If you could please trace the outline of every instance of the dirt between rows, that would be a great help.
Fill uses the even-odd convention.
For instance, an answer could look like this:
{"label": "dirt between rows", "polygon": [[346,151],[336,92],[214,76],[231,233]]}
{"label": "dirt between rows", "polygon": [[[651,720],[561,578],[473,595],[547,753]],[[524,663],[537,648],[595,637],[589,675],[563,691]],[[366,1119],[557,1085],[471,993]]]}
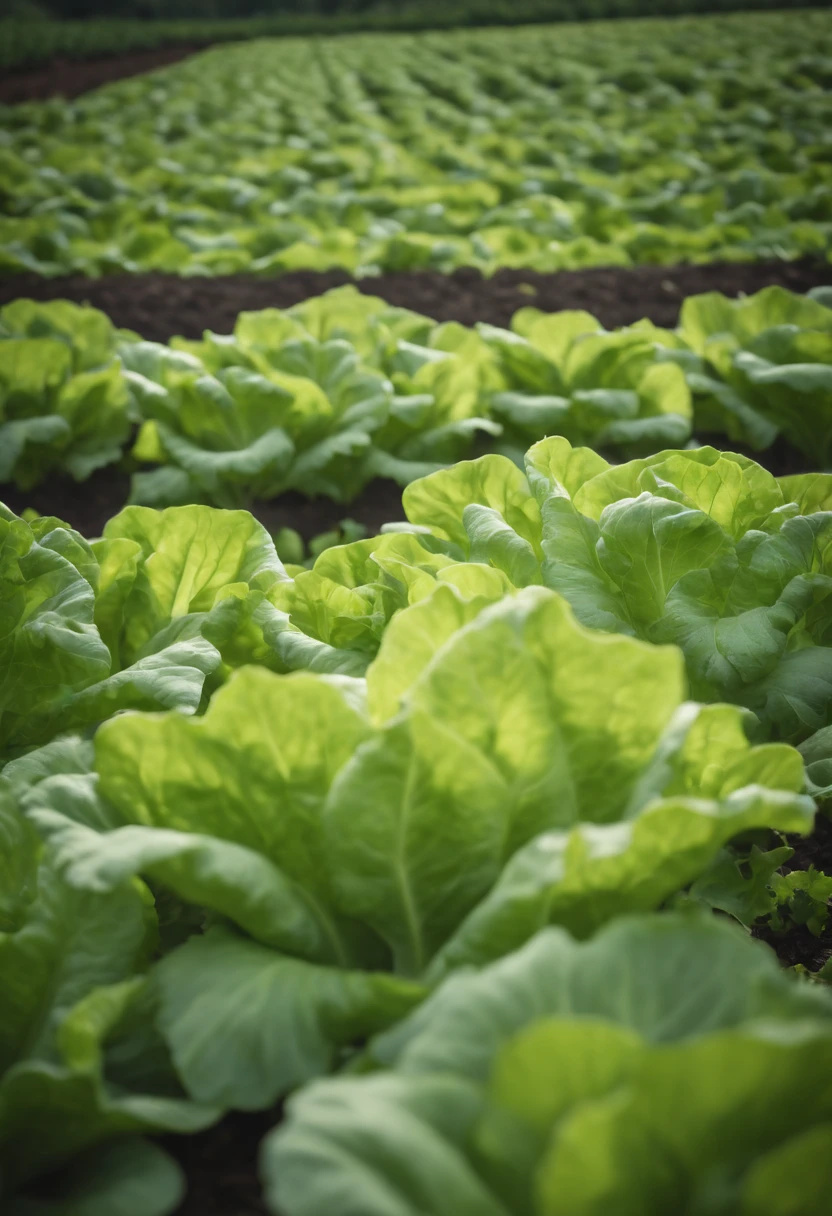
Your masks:
{"label": "dirt between rows", "polygon": [[593,313],[607,329],[630,324],[646,316],[659,326],[675,327],[684,297],[715,290],[730,296],[753,293],[769,285],[780,285],[798,293],[832,283],[832,264],[804,259],[791,262],[776,260],[753,263],[719,263],[675,266],[605,267],[545,274],[529,270],[502,269],[487,279],[476,268],[461,268],[447,275],[428,270],[385,274],[354,281],[345,271],[298,271],[270,278],[239,275],[189,278],[166,274],[110,275],[95,279],[77,275],[46,278],[30,274],[0,276],[0,305],[22,296],[42,301],[60,298],[87,303],[106,312],[116,325],[134,330],[150,341],[166,341],[175,335],[198,339],[206,328],[221,333],[230,333],[239,312],[270,307],[285,308],[352,281],[361,291],[442,321],[454,320],[470,326],[479,321],[505,327],[519,308],[530,305],[547,312],[579,308]]}
{"label": "dirt between rows", "polygon": [[59,96],[68,99],[73,99],[102,85],[173,64],[206,47],[207,43],[182,44],[146,50],[136,50],[117,55],[81,60],[58,56],[45,66],[11,71],[0,77],[0,104],[12,105],[32,101],[40,101]]}

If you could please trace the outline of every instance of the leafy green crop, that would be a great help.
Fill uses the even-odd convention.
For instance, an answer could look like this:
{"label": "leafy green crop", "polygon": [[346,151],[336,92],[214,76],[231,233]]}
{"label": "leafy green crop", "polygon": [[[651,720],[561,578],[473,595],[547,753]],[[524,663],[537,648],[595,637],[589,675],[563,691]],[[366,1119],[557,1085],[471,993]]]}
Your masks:
{"label": "leafy green crop", "polygon": [[13,480],[23,489],[31,488],[57,467],[66,470],[76,481],[84,481],[94,470],[119,459],[129,435],[128,395],[116,354],[117,342],[127,336],[116,331],[102,312],[60,300],[42,305],[22,298],[0,309],[0,483]]}
{"label": "leafy green crop", "polygon": [[684,442],[691,430],[691,402],[683,371],[662,359],[656,343],[635,330],[609,334],[589,315],[565,313],[547,317],[527,308],[516,315],[514,326],[531,337],[487,327],[474,331],[453,323],[443,325],[345,286],[284,312],[241,313],[231,337],[207,333],[201,343],[174,339],[170,349],[151,343],[130,343],[121,350],[136,412],[147,419],[133,453],[141,460],[163,462],[163,468],[135,476],[133,497],[145,503],[207,499],[222,505],[238,505],[292,488],[349,501],[372,476],[392,477],[403,485],[465,455],[478,433],[500,439],[500,446],[520,459],[529,440],[551,430],[608,447],[648,453],[665,442]]}
{"label": "leafy green crop", "polygon": [[716,292],[688,298],[684,303],[675,340],[676,357],[687,373],[687,380],[694,393],[697,429],[727,434],[729,438],[759,449],[769,446],[778,433],[824,469],[832,465],[832,309],[827,288],[803,297],[773,286],[750,297],[732,301]]}
{"label": "leafy green crop", "polygon": [[[582,937],[626,911],[653,909],[698,876],[727,841],[754,828],[807,832],[814,805],[800,793],[804,771],[799,753],[784,744],[748,745],[736,708],[687,704],[679,651],[582,629],[560,597],[542,588],[530,588],[491,605],[458,599],[469,619],[411,679],[402,712],[376,725],[365,707],[371,681],[307,673],[282,676],[248,667],[215,694],[204,717],[134,714],[113,718],[96,733],[94,773],[55,774],[19,796],[29,817],[47,837],[60,872],[74,888],[104,892],[137,875],[212,913],[213,928],[171,951],[158,966],[159,1026],[188,1092],[200,1101],[251,1108],[268,1105],[287,1090],[333,1066],[338,1048],[396,1020],[447,974],[503,955],[552,922]],[[432,598],[459,597],[448,587],[439,587]],[[410,617],[417,645],[424,623]]]}
{"label": "leafy green crop", "polygon": [[[153,343],[130,343],[121,348],[137,413],[147,418],[133,454],[164,467],[135,475],[133,498],[150,503],[202,499],[235,506],[291,487],[348,501],[372,476],[392,477],[404,485],[466,454],[478,433],[521,466],[527,444],[547,432],[622,454],[647,454],[688,439],[692,425],[705,432],[719,430],[759,447],[768,446],[780,431],[823,465],[832,458],[823,438],[828,410],[824,365],[784,365],[781,372],[802,382],[795,424],[779,397],[741,396],[734,368],[758,356],[734,350],[739,340],[724,335],[703,336],[703,325],[737,324],[748,335],[756,328],[767,342],[778,333],[821,354],[832,330],[832,312],[818,301],[773,287],[741,302],[715,296],[692,296],[684,303],[680,328],[671,334],[645,322],[608,334],[589,313],[566,312],[547,315],[529,307],[516,313],[510,331],[482,325],[472,330],[454,323],[442,324],[344,286],[288,310],[240,314],[233,336],[206,334],[201,343],[174,339],[170,349]],[[790,324],[770,324],[785,315]]]}
{"label": "leafy green crop", "polygon": [[830,120],[829,29],[821,12],[698,19],[257,42],[214,49],[163,72],[123,81],[71,102],[48,102],[9,109],[2,158],[0,269],[47,274],[155,270],[192,274],[260,273],[339,267],[362,274],[419,268],[526,266],[545,271],[608,264],[673,263],[827,255],[832,217],[832,184],[826,137]]}
{"label": "leafy green crop", "polygon": [[[819,1133],[827,1091],[812,1083],[825,1057],[829,1000],[818,986],[792,987],[767,954],[701,912],[657,914],[673,903],[725,906],[713,895],[729,849],[812,828],[815,790],[825,775],[828,725],[801,746],[749,742],[742,708],[689,701],[684,653],[643,628],[639,583],[610,585],[596,612],[627,604],[629,628],[587,629],[549,583],[549,517],[589,537],[599,506],[645,501],[649,519],[672,507],[703,520],[682,533],[709,571],[750,537],[776,541],[789,526],[809,529],[793,547],[810,565],[792,576],[822,612],[826,480],[820,475],[778,483],[747,459],[687,450],[611,468],[596,454],[553,438],[530,451],[527,476],[496,454],[413,482],[404,495],[411,525],[322,550],[311,568],[282,566],[270,536],[246,511],[127,506],[92,543],[55,519],[0,519],[3,626],[0,813],[0,1198],[14,1215],[169,1216],[182,1194],[178,1170],[142,1133],[196,1131],[228,1108],[262,1109],[312,1081],[266,1156],[267,1190],[281,1210],[315,1213],[366,1152],[363,1180],[348,1190],[362,1216],[373,1211],[378,1135],[426,1146],[417,1174],[396,1172],[406,1211],[486,1210],[527,1213],[597,1141],[583,1129],[590,1098],[610,1105],[609,1143],[621,1134],[615,1113],[628,1085],[626,1126],[649,1138],[669,1069],[692,1094],[686,1171],[673,1185],[673,1203],[724,1175],[731,1203],[742,1188]],[[531,1072],[556,1077],[562,1055],[598,1060],[623,1034],[627,1030],[627,1074],[578,1067],[561,1111],[573,1145],[558,1155],[548,1106],[536,1125],[488,1087],[492,1056],[510,1092],[515,1056],[532,1051]],[[726,1053],[751,1062],[736,1072],[736,1101],[756,1108],[746,1151],[714,1150],[704,1131],[714,1116],[712,1075],[724,1086]],[[773,880],[781,915],[819,917],[826,881]],[[642,1203],[638,1141],[608,1185]],[[578,567],[561,589],[584,616],[597,587]],[[691,563],[676,541],[644,565],[676,574]],[[825,654],[805,606],[795,654]],[[396,1071],[363,1080],[315,1081],[345,1066]],[[801,1085],[799,1111],[779,1083],[780,1070]],[[48,1173],[52,1207],[42,1208],[39,1184]],[[476,1154],[459,1129],[478,1129]],[[330,1137],[346,1138],[334,1164]]]}
{"label": "leafy green crop", "polygon": [[[47,443],[14,447],[9,472],[24,486],[55,467],[81,475],[118,452],[140,422],[133,458],[159,466],[136,474],[133,495],[155,501],[202,498],[232,505],[292,487],[346,499],[373,475],[398,477],[408,521],[364,537],[349,521],[305,550],[291,529],[272,537],[245,509],[128,505],[91,541],[57,519],[0,512],[0,1202],[16,1216],[170,1216],[183,1194],[179,1168],[143,1134],[198,1131],[230,1108],[266,1109],[300,1088],[262,1153],[267,1201],[284,1216],[578,1216],[614,1212],[821,1216],[830,1186],[830,968],[798,985],[738,925],[826,933],[831,879],[813,868],[787,873],[784,834],[808,832],[832,785],[832,473],[776,478],[745,456],[685,444],[692,426],[714,425],[759,445],[781,433],[813,453],[825,442],[828,309],[822,301],[770,290],[744,301],[693,297],[672,335],[646,323],[608,334],[588,314],[520,311],[509,330],[441,324],[346,287],[288,310],[241,314],[233,334],[159,345],[116,331],[94,310],[21,301],[4,310],[0,352],[25,351],[7,382],[8,426],[61,427]],[[506,451],[449,465],[481,433]],[[585,443],[637,458],[615,465]],[[54,361],[64,379],[31,378]]]}
{"label": "leafy green crop", "polygon": [[[473,26],[514,26],[527,23],[664,15],[666,0],[442,0],[408,0],[395,8],[371,3],[357,8],[348,0],[335,0],[323,12],[306,6],[299,13],[285,0],[272,0],[259,9],[259,16],[243,17],[235,0],[180,0],[172,5],[164,0],[129,0],[120,7],[118,19],[97,15],[108,11],[105,0],[92,0],[84,20],[64,19],[63,14],[79,11],[71,0],[54,0],[49,10],[49,19],[43,20],[43,10],[23,0],[12,4],[13,17],[0,23],[0,64],[5,70],[47,65],[57,57],[81,59],[163,47],[206,45],[248,39],[340,34],[367,31],[412,31]],[[721,10],[728,12],[780,7],[781,0],[725,0]],[[674,13],[708,11],[708,0],[675,0]],[[811,8],[812,0],[802,0],[801,8]],[[813,0],[814,7],[822,7],[822,0]]]}
{"label": "leafy green crop", "polygon": [[[755,447],[768,447],[780,433],[822,466],[832,460],[829,380],[832,311],[818,299],[771,288],[736,302],[715,294],[687,298],[677,331],[660,330],[647,321],[609,333],[588,313],[519,310],[509,330],[437,322],[349,287],[337,288],[293,308],[240,314],[231,336],[206,332],[200,342],[174,337],[168,347],[113,330],[104,315],[60,301],[41,306],[22,299],[3,310],[6,332],[22,335],[0,343],[0,379],[5,369],[6,447],[0,477],[30,487],[56,467],[83,478],[100,464],[119,459],[135,421],[141,424],[133,449],[132,501],[153,506],[202,502],[237,508],[291,489],[348,502],[374,477],[388,477],[404,485],[489,445],[521,465],[528,444],[548,433],[622,456],[648,455],[667,445],[683,445],[691,434],[720,431]],[[773,355],[775,344],[784,362],[762,364],[758,349]]]}
{"label": "leafy green crop", "polygon": [[[65,770],[78,765],[78,746],[64,743],[33,766],[18,761],[0,787],[0,1009],[0,1199],[10,1216],[118,1211],[126,1216],[167,1216],[184,1191],[179,1169],[160,1149],[136,1138],[144,1131],[194,1132],[217,1120],[221,1110],[189,1101],[178,1081],[162,1039],[151,1027],[155,998],[145,974],[158,931],[150,892],[137,884],[123,884],[107,893],[81,892],[65,884],[14,804],[13,792],[44,776],[52,762]],[[23,1195],[28,1183],[50,1170],[55,1172],[49,1204]]]}
{"label": "leafy green crop", "polygon": [[[251,661],[281,672],[302,669],[356,675],[363,673],[370,657],[359,648],[331,646],[312,620],[305,621],[298,605],[310,589],[311,571],[300,569],[298,582],[291,581],[266,530],[246,512],[220,511],[197,505],[160,511],[130,506],[108,522],[103,538],[90,543],[59,520],[43,517],[28,525],[0,505],[0,577],[2,618],[0,708],[0,764],[67,731],[92,728],[113,714],[128,709],[176,709],[190,714],[204,707],[211,692],[236,668]],[[407,603],[404,588],[399,586],[388,611]],[[322,622],[330,609],[324,594],[315,617]]]}
{"label": "leafy green crop", "polygon": [[[748,458],[707,447],[665,453],[613,467],[589,448],[572,448],[564,438],[542,440],[526,454],[526,477],[507,459],[495,454],[459,464],[409,485],[402,496],[405,510],[418,535],[427,532],[433,548],[452,559],[494,566],[515,586],[543,584],[565,595],[583,624],[682,647],[693,695],[702,700],[725,700],[752,709],[766,735],[800,742],[829,726],[832,709],[832,654],[829,605],[832,588],[831,475],[814,474],[776,479]],[[817,738],[815,762],[823,763],[825,734]]]}
{"label": "leafy green crop", "polygon": [[[394,476],[403,484],[463,455],[477,430],[499,433],[501,427],[474,414],[479,403],[477,372],[460,357],[396,342],[388,326],[401,312],[404,324],[435,329],[428,320],[345,289],[320,298],[320,319],[308,305],[282,313],[275,310],[241,314],[231,337],[208,334],[202,344],[175,340],[171,349],[150,342],[126,345],[121,352],[137,412],[146,420],[133,453],[139,459],[165,463],[161,469],[135,476],[133,498],[148,503],[209,500],[225,507],[295,489],[348,502],[374,475]],[[385,334],[393,349],[370,351],[366,337],[359,349],[341,335],[342,326],[323,324],[327,313],[355,311],[357,318],[371,318],[365,304],[379,315],[372,318],[379,343]]]}
{"label": "leafy green crop", "polygon": [[495,384],[490,403],[493,414],[505,424],[509,440],[515,436],[514,450],[520,457],[530,442],[544,434],[560,434],[574,443],[604,448],[620,447],[633,455],[684,443],[690,435],[692,415],[690,391],[680,367],[659,360],[652,336],[634,327],[609,335],[590,314],[570,311],[549,315],[528,307],[514,314],[511,332],[484,325],[477,328],[486,345],[497,354],[499,373],[506,386]]}
{"label": "leafy green crop", "polygon": [[[4,674],[0,691],[0,763],[65,731],[92,726],[120,710],[173,708],[192,713],[198,708],[206,678],[220,665],[220,652],[201,635],[161,628],[167,622],[160,612],[152,618],[154,628],[145,627],[150,613],[148,586],[157,581],[160,561],[145,564],[139,544],[132,540],[106,539],[90,544],[58,519],[43,517],[28,525],[0,504],[0,665]],[[146,600],[128,628],[129,639],[141,637],[144,645],[121,645],[121,612],[131,588]],[[249,529],[256,524],[246,516]]]}
{"label": "leafy green crop", "polygon": [[829,994],[789,986],[765,952],[715,920],[667,916],[624,919],[583,945],[554,929],[543,930],[519,952],[478,972],[455,977],[373,1049],[389,1069],[369,1076],[319,1081],[290,1101],[287,1123],[265,1141],[263,1165],[271,1209],[289,1216],[323,1216],[336,1208],[346,1216],[457,1216],[591,1216],[612,1211],[662,1214],[671,1212],[820,1213],[828,1193],[832,1095],[818,1075],[832,1064]]}
{"label": "leafy green crop", "polygon": [[729,847],[720,853],[691,887],[685,898],[692,898],[725,912],[747,926],[763,925],[780,935],[804,924],[814,936],[820,937],[826,928],[832,896],[832,878],[811,866],[806,870],[791,870],[786,867],[795,850],[786,844],[765,851],[756,844],[737,850]]}

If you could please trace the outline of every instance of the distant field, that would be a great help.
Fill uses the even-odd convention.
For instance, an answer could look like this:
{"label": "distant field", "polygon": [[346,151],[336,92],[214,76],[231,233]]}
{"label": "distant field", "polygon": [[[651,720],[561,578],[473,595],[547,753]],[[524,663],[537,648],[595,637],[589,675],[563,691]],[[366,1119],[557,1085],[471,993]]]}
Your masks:
{"label": "distant field", "polygon": [[414,269],[529,267],[545,272],[594,266],[753,260],[827,255],[832,234],[832,31],[824,14],[806,11],[798,23],[787,13],[396,35],[361,35],[328,40],[262,41],[212,50],[167,69],[111,85],[71,103],[55,101],[7,109],[0,224],[0,272],[103,274],[154,270],[194,275],[340,269],[359,275]]}
{"label": "distant field", "polygon": [[[586,20],[613,17],[656,16],[798,7],[781,0],[460,0],[438,3],[434,0],[418,0],[410,4],[382,5],[361,13],[325,16],[278,16],[241,20],[190,20],[168,21],[107,20],[67,21],[0,21],[0,70],[33,68],[59,57],[82,59],[181,44],[204,44],[270,36],[299,36],[373,30],[416,30],[462,26],[517,25],[529,22]],[[801,0],[799,7],[813,7],[811,1]],[[825,0],[816,0],[815,7],[825,7]]]}

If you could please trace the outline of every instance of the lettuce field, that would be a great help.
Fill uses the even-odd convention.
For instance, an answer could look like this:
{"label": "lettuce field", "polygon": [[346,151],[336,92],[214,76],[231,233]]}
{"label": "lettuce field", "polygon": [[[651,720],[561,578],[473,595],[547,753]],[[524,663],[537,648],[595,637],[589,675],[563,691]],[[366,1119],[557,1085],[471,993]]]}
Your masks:
{"label": "lettuce field", "polygon": [[417,268],[528,266],[549,271],[597,265],[732,260],[824,254],[832,225],[832,172],[829,155],[832,36],[825,13],[808,11],[694,21],[538,27],[324,40],[276,40],[217,48],[159,75],[135,78],[76,100],[12,108],[1,149],[0,270],[31,270],[41,274],[160,270],[191,274],[276,273],[292,269],[341,267],[357,274]]}
{"label": "lettuce field", "polygon": [[[259,41],[220,47],[68,101],[48,98],[0,109],[0,865],[0,1209],[22,1216],[827,1216],[832,1178],[832,25],[823,11]],[[158,341],[124,318],[151,286],[189,305]],[[611,325],[608,292],[620,292],[627,320]],[[252,305],[212,314],[219,292]]]}

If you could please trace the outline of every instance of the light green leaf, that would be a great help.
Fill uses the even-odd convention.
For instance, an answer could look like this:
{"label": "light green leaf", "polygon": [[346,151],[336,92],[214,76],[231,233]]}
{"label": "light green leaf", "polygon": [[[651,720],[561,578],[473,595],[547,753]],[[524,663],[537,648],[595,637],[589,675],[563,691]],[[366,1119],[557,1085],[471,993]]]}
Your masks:
{"label": "light green leaf", "polygon": [[[579,819],[603,822],[618,818],[639,773],[653,753],[662,732],[683,697],[683,676],[679,652],[588,631],[578,625],[563,599],[541,588],[530,588],[487,609],[455,636],[412,689],[409,703],[476,748],[501,773],[515,846],[548,827],[569,825]],[[640,691],[647,683],[652,691],[648,703]]]}
{"label": "light green leaf", "polygon": [[752,784],[718,801],[680,797],[654,800],[629,822],[601,825],[581,824],[568,833],[545,833],[532,840],[509,861],[491,892],[475,909],[434,959],[429,974],[434,980],[463,965],[478,965],[516,948],[547,923],[562,924],[577,936],[585,937],[614,917],[629,912],[653,909],[700,874],[727,841],[748,830],[765,827],[807,833],[812,828],[814,805],[809,798]]}
{"label": "light green leaf", "polygon": [[302,891],[261,855],[251,850],[210,836],[135,826],[100,825],[72,814],[65,795],[84,798],[84,788],[56,790],[54,782],[26,798],[26,815],[50,843],[56,867],[75,888],[101,892],[113,891],[126,880],[139,874],[175,892],[182,900],[227,916],[261,943],[313,960],[332,961],[332,945]]}
{"label": "light green leaf", "polygon": [[832,1188],[832,1123],[825,1123],[798,1134],[754,1163],[747,1174],[742,1193],[742,1216],[822,1216]]}
{"label": "light green leaf", "polygon": [[737,926],[709,915],[669,913],[622,917],[611,922],[588,941],[578,942],[558,927],[542,930],[518,951],[477,971],[462,971],[449,978],[406,1020],[371,1043],[372,1058],[409,1073],[452,1073],[475,1080],[487,1079],[495,1052],[523,1026],[542,1017],[600,1018],[630,1029],[652,1042],[669,1042],[715,1031],[758,1017],[832,1017],[828,996],[817,990],[792,984],[769,949],[750,940]]}
{"label": "light green leaf", "polygon": [[470,572],[470,579],[457,576],[453,582],[438,582],[432,594],[397,613],[384,631],[378,654],[367,671],[368,706],[374,722],[381,724],[395,715],[407,690],[449,638],[478,615],[484,607],[500,598],[505,589],[495,577],[490,593],[478,593],[486,580],[477,577],[477,570],[489,573],[488,569],[471,564],[461,564],[450,568],[450,572]]}
{"label": "light green leaf", "polygon": [[104,1042],[115,1035],[143,983],[136,974],[146,962],[152,929],[144,890],[125,884],[105,895],[73,890],[62,882],[46,861],[39,868],[37,896],[27,907],[24,918],[12,932],[0,934],[0,993],[4,1014],[0,1038],[0,1158],[5,1193],[106,1138],[146,1129],[195,1130],[215,1120],[217,1110],[195,1106],[178,1096],[170,1075],[165,1076],[160,1094],[154,1092],[155,1078],[148,1076],[144,1092],[117,1087],[111,1090],[104,1074]]}
{"label": "light green leaf", "polygon": [[[609,1211],[609,1203],[618,1203],[620,1210],[655,1214],[679,1209],[679,1205],[713,1205],[721,1191],[722,1205],[739,1199],[736,1177],[747,1163],[782,1143],[784,1125],[793,1135],[829,1120],[832,1096],[827,1085],[815,1086],[820,1061],[832,1058],[832,1040],[827,1029],[800,1025],[759,1031],[727,1031],[695,1042],[658,1048],[646,1054],[629,1087],[597,1102],[582,1102],[558,1128],[538,1176],[539,1210],[547,1216],[588,1216]],[[684,1117],[678,1118],[678,1094],[685,1093]]]}
{"label": "light green leaf", "polygon": [[267,1139],[263,1154],[266,1193],[271,1209],[297,1216],[317,1216],[336,1207],[345,1216],[508,1216],[509,1212],[487,1188],[465,1158],[465,1146],[485,1103],[475,1087],[452,1077],[399,1078],[393,1075],[341,1080],[336,1087],[328,1083],[313,1084],[290,1102],[290,1121],[278,1140]]}
{"label": "light green leaf", "polygon": [[417,976],[441,942],[491,885],[499,872],[506,832],[508,811],[499,775],[487,757],[448,727],[427,713],[411,713],[406,723],[394,724],[358,749],[334,782],[325,811],[325,829],[338,905],[351,916],[369,923],[392,948],[398,972]]}
{"label": "light green leaf", "polygon": [[6,590],[0,611],[3,639],[0,643],[0,662],[4,675],[0,691],[0,739],[7,748],[44,741],[48,736],[34,737],[30,725],[33,715],[47,720],[59,712],[66,698],[108,677],[111,659],[93,624],[94,590],[73,563],[59,552],[72,538],[63,528],[53,529],[40,545],[34,538],[32,529],[9,512],[0,513],[0,566]]}
{"label": "light green leaf", "polygon": [[180,1076],[196,1100],[255,1110],[269,1105],[285,1092],[333,1068],[339,1047],[397,1020],[422,998],[423,988],[381,973],[346,971],[289,958],[217,928],[177,949],[160,963],[154,975],[161,997],[159,1021],[172,1052]]}
{"label": "light green leaf", "polygon": [[460,462],[451,469],[438,472],[409,485],[403,495],[403,507],[411,523],[430,527],[433,535],[456,544],[467,557],[469,550],[469,541],[463,522],[464,508],[475,503],[496,510],[516,533],[534,548],[540,536],[539,513],[534,500],[530,498],[524,476],[512,462],[503,457],[492,455],[468,462]]}
{"label": "light green leaf", "polygon": [[333,879],[325,853],[322,815],[332,780],[369,732],[369,724],[350,702],[351,688],[334,677],[319,677],[301,673],[283,678],[253,666],[240,671],[215,695],[204,717],[190,721],[178,715],[168,717],[130,716],[108,721],[96,735],[96,753],[101,792],[127,822],[211,836],[259,852],[290,880],[299,884],[338,957],[344,958],[347,947],[332,911]]}
{"label": "light green leaf", "polygon": [[[287,577],[268,532],[246,511],[220,511],[204,506],[173,507],[161,512],[132,505],[118,514],[105,526],[105,542],[128,542],[141,548],[134,581],[128,591],[135,550],[122,544],[119,550],[128,569],[107,570],[107,583],[101,590],[106,595],[114,579],[121,575],[124,581],[108,614],[114,619],[122,605],[121,645],[129,658],[138,657],[167,626],[192,614],[209,612],[227,586],[242,583],[265,590]],[[107,620],[108,636],[114,636],[116,619],[108,620],[102,608],[102,621]]]}

